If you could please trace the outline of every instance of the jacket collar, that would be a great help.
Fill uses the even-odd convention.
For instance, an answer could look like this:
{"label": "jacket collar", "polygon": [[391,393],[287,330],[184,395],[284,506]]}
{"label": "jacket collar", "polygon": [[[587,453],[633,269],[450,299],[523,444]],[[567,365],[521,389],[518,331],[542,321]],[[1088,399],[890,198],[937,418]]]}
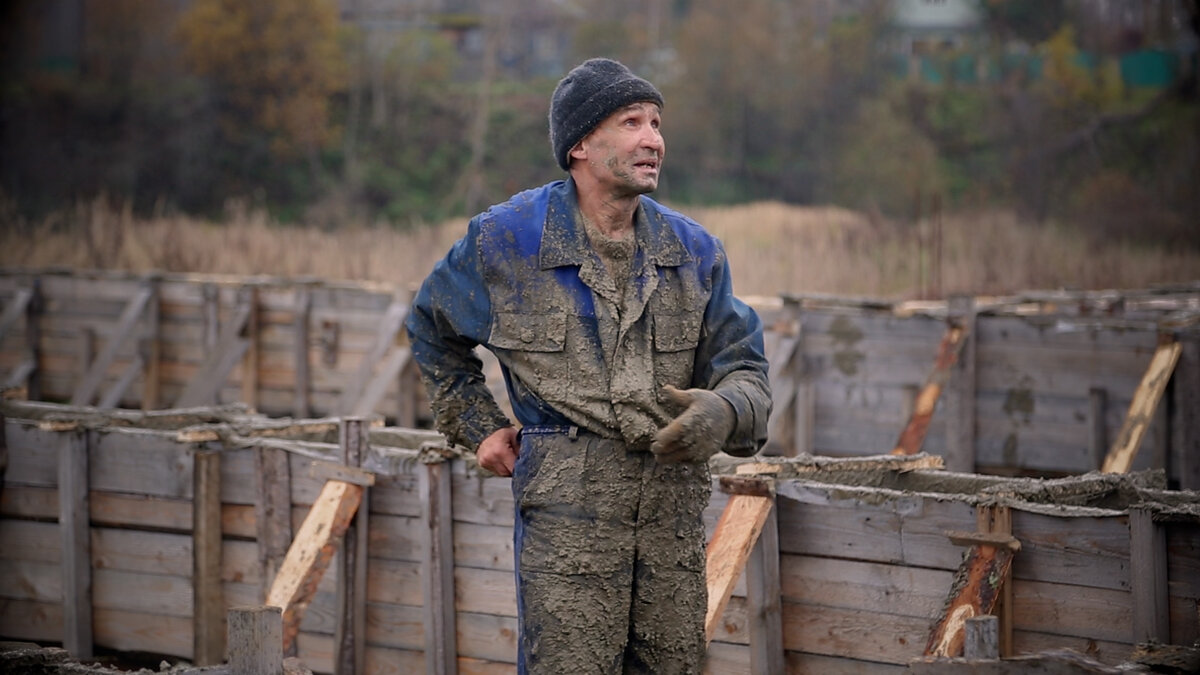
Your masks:
{"label": "jacket collar", "polygon": [[[570,179],[551,186],[539,253],[540,269],[549,269],[562,266],[581,266],[592,254],[586,234],[575,216],[578,202],[575,184]],[[641,204],[635,217],[637,221],[635,233],[639,250],[646,260],[660,267],[672,267],[684,264],[692,258],[663,214],[659,203],[643,195],[640,199]]]}

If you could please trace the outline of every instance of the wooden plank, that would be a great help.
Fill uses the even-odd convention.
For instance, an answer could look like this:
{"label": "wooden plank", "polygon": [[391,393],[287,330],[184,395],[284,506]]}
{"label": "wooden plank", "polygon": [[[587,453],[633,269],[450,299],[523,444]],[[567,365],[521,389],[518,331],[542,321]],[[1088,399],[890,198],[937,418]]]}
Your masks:
{"label": "wooden plank", "polygon": [[279,675],[283,670],[282,633],[282,618],[280,609],[276,607],[256,606],[231,608],[228,615],[229,666],[232,672],[241,675]]}
{"label": "wooden plank", "polygon": [[222,327],[219,337],[210,354],[198,369],[196,375],[188,382],[174,407],[191,407],[211,404],[215,400],[217,391],[221,388],[229,374],[250,346],[249,342],[243,335],[253,310],[248,298],[241,297],[230,320]]}
{"label": "wooden plank", "polygon": [[1172,421],[1172,429],[1174,433],[1172,466],[1180,488],[1184,490],[1200,490],[1200,416],[1194,413],[1200,409],[1200,329],[1193,326],[1176,333],[1181,352],[1172,382],[1175,415]]}
{"label": "wooden plank", "polygon": [[249,307],[243,337],[246,342],[246,348],[243,353],[241,364],[241,401],[247,404],[252,409],[257,409],[258,405],[259,374],[260,328],[258,290],[255,286],[246,286],[239,290],[239,303],[246,303]]}
{"label": "wooden plank", "polygon": [[115,359],[117,353],[131,333],[154,294],[153,290],[147,286],[143,286],[124,308],[115,326],[106,338],[104,346],[84,377],[72,395],[71,405],[88,405],[92,403],[100,384],[108,369]]}
{"label": "wooden plank", "polygon": [[904,665],[921,655],[921,647],[929,634],[929,617],[911,617],[883,614],[870,610],[820,607],[784,602],[783,613],[785,647],[791,652],[799,652],[879,663]]}
{"label": "wooden plank", "polygon": [[0,341],[4,338],[19,319],[23,318],[33,296],[33,291],[29,288],[20,288],[16,292],[10,302],[6,305],[3,313],[0,317]]}
{"label": "wooden plank", "polygon": [[901,433],[892,454],[899,455],[920,453],[940,395],[950,379],[950,371],[958,360],[967,336],[967,328],[957,325],[949,325],[939,345],[932,370],[918,396],[911,419]]}
{"label": "wooden plank", "polygon": [[393,348],[365,388],[361,396],[355,404],[351,414],[365,417],[374,413],[387,392],[388,387],[397,380],[400,373],[409,363],[411,359],[411,351],[406,347],[397,346]]}
{"label": "wooden plank", "polygon": [[1154,523],[1151,510],[1136,507],[1129,510],[1130,532],[1130,590],[1133,601],[1133,642],[1156,641],[1162,643],[1170,643],[1170,632],[1168,584],[1168,566],[1165,530]]}
{"label": "wooden plank", "polygon": [[[367,545],[369,538],[369,489],[361,486],[360,504],[346,531],[338,558],[337,591],[337,622],[335,632],[335,672],[341,675],[362,674],[365,668],[367,557]],[[339,430],[339,448],[343,464],[350,469],[359,468],[369,451],[367,425],[363,418],[350,417],[342,420]]]}
{"label": "wooden plank", "polygon": [[892,565],[862,561],[786,554],[780,557],[782,599],[787,602],[818,607],[835,607],[926,619],[936,615],[941,609],[954,574],[950,571],[903,565]]}
{"label": "wooden plank", "polygon": [[1097,469],[1102,466],[1108,449],[1106,417],[1108,407],[1107,398],[1107,390],[1101,387],[1090,387],[1088,393],[1088,452],[1094,459],[1094,465]]}
{"label": "wooden plank", "polygon": [[948,470],[967,473],[975,471],[976,399],[976,356],[978,339],[975,329],[977,320],[974,298],[968,295],[955,295],[948,300],[949,319],[964,328],[963,342],[956,362],[950,369],[943,412],[946,419],[945,463]]}
{"label": "wooden plank", "polygon": [[1172,339],[1163,342],[1156,351],[1137,389],[1125,420],[1101,469],[1104,473],[1124,473],[1128,472],[1138,451],[1142,438],[1153,417],[1155,409],[1163,394],[1182,349],[1180,343]]}
{"label": "wooden plank", "polygon": [[345,384],[339,404],[339,412],[348,414],[357,409],[365,388],[378,364],[395,343],[407,312],[407,306],[398,295],[393,300],[380,320],[374,340],[369,350],[364,356],[352,378]]}
{"label": "wooden plank", "polygon": [[360,503],[363,487],[339,481],[328,481],[299,529],[268,595],[266,604],[281,607],[283,611],[283,630],[285,652],[296,638],[300,621],[338,545]]}
{"label": "wooden plank", "polygon": [[133,382],[144,369],[145,362],[141,354],[138,354],[128,363],[117,380],[100,398],[97,404],[98,408],[114,408],[119,407],[120,400]]}
{"label": "wooden plank", "polygon": [[706,570],[708,593],[708,607],[705,621],[706,641],[711,641],[722,613],[729,600],[734,585],[743,570],[755,543],[774,504],[772,498],[743,495],[735,495],[730,498],[727,506],[707,547]]}
{"label": "wooden plank", "polygon": [[772,407],[768,423],[768,444],[771,450],[767,454],[794,456],[796,443],[792,431],[795,416],[793,408],[796,398],[797,377],[796,372],[800,369],[794,363],[800,351],[801,339],[798,335],[783,335],[770,355],[768,378],[771,387]]}
{"label": "wooden plank", "polygon": [[[1008,537],[1006,542],[997,541],[972,545],[957,573],[948,596],[946,605],[929,636],[924,653],[929,656],[950,657],[959,656],[962,652],[966,619],[991,613],[999,596],[999,591],[1004,579],[1008,578],[1014,552],[1020,547],[1014,538]],[[973,541],[979,541],[982,537],[978,535],[969,538]]]}
{"label": "wooden plank", "polygon": [[1012,510],[1013,531],[1022,541],[1022,551],[1013,564],[1013,578],[1128,591],[1130,587],[1128,566],[1131,556],[1128,524],[1125,514],[1106,516],[1073,516],[1068,513],[1048,514]]}
{"label": "wooden plank", "polygon": [[194,501],[193,550],[194,638],[193,659],[196,664],[203,666],[222,663],[225,651],[225,616],[221,582],[221,507],[220,494],[221,472],[221,453],[214,451],[195,451],[193,461]]}
{"label": "wooden plank", "polygon": [[9,639],[39,642],[59,642],[63,633],[62,604],[58,602],[43,602],[6,598],[0,598],[0,634]]}
{"label": "wooden plank", "polygon": [[161,280],[157,276],[148,280],[152,294],[147,306],[145,334],[138,347],[139,357],[142,362],[143,386],[141,397],[141,409],[146,410],[156,409],[160,406],[162,367],[162,339]]}
{"label": "wooden plank", "polygon": [[92,598],[92,583],[88,469],[91,431],[78,430],[59,434],[58,470],[59,518],[62,557],[63,645],[75,658],[85,659],[92,657],[94,648]]}
{"label": "wooden plank", "polygon": [[292,326],[293,335],[294,401],[292,413],[295,418],[305,418],[311,415],[310,398],[311,378],[310,355],[310,326],[312,303],[312,295],[306,284],[297,288],[294,303],[294,314]]}
{"label": "wooden plank", "polygon": [[750,649],[749,662],[752,673],[783,673],[785,668],[781,612],[781,593],[780,559],[776,510],[772,504],[759,536],[751,552],[746,569],[746,591],[749,620]]}
{"label": "wooden plank", "polygon": [[254,474],[256,498],[254,508],[255,526],[260,576],[265,597],[286,556],[292,540],[291,511],[291,479],[288,452],[280,448],[261,447],[254,450],[255,466]]}
{"label": "wooden plank", "polygon": [[422,536],[422,553],[424,646],[426,657],[426,672],[432,675],[451,675],[457,672],[457,649],[455,618],[455,591],[451,479],[450,467],[444,463],[429,463],[420,474],[420,501],[424,506]]}

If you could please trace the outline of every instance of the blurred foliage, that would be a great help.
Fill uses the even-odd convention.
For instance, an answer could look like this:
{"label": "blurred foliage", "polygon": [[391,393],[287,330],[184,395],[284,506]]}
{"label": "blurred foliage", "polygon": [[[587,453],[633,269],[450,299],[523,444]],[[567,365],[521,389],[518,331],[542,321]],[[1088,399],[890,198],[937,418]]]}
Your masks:
{"label": "blurred foliage", "polygon": [[[545,122],[548,97],[562,71],[589,55],[613,55],[656,82],[666,96],[667,163],[659,196],[670,201],[717,204],[770,200],[867,208],[878,216],[908,222],[930,195],[948,208],[1010,206],[1034,221],[1074,221],[1102,238],[1145,236],[1199,246],[1200,107],[1192,69],[1167,91],[1130,88],[1122,78],[1121,39],[1098,37],[1067,0],[983,0],[983,26],[974,41],[899,63],[888,0],[860,0],[853,10],[770,0],[580,0],[555,19],[531,10],[532,3],[496,0],[485,14],[383,27],[341,21],[336,0],[193,0],[179,4],[131,0],[82,0],[87,23],[75,63],[56,56],[36,64],[21,56],[38,33],[39,3],[13,3],[4,8],[0,94],[0,179],[3,191],[27,217],[101,194],[142,214],[157,209],[221,215],[230,201],[270,209],[275,218],[332,226],[380,220],[404,226],[451,217],[562,175],[551,159]],[[1200,13],[1200,1],[1180,3]]]}

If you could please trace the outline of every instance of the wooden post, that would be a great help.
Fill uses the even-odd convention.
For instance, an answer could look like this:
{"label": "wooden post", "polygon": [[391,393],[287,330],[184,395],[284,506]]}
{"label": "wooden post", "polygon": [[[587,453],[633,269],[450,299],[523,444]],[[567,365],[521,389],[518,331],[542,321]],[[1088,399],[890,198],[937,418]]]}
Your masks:
{"label": "wooden post", "polygon": [[[997,617],[999,634],[998,647],[1000,656],[1009,657],[1014,654],[1013,641],[1014,620],[1013,615],[1013,590],[1011,566],[1001,581],[998,598],[989,613]],[[1011,509],[1008,505],[993,504],[977,506],[977,531],[994,535],[1012,536],[1012,516]]]}
{"label": "wooden post", "polygon": [[219,289],[215,284],[205,283],[202,288],[203,342],[203,353],[206,360],[212,357],[218,343],[220,331],[219,308]]}
{"label": "wooden post", "polygon": [[[368,533],[369,489],[363,486],[360,504],[345,533],[340,551],[337,578],[337,621],[335,629],[335,644],[334,669],[335,675],[361,675],[365,672],[366,590],[367,576],[366,572]],[[368,451],[368,426],[363,418],[344,418],[339,429],[339,443],[343,465],[359,468]]]}
{"label": "wooden post", "polygon": [[1000,658],[999,642],[999,621],[996,616],[984,615],[966,619],[965,626],[964,657],[970,659],[995,660]]}
{"label": "wooden post", "polygon": [[1192,325],[1175,332],[1181,352],[1171,384],[1174,415],[1172,419],[1172,465],[1180,490],[1200,490],[1200,400],[1200,326]]}
{"label": "wooden post", "polygon": [[286,556],[292,540],[291,505],[291,478],[288,451],[279,448],[261,447],[255,450],[255,483],[257,499],[255,505],[256,538],[258,543],[258,556],[263,595],[265,597]]}
{"label": "wooden post", "polygon": [[84,659],[93,657],[93,633],[92,580],[90,547],[89,464],[89,449],[93,432],[78,428],[59,434],[58,473],[59,519],[62,553],[61,566],[63,602],[63,646],[75,658]]}
{"label": "wooden post", "polygon": [[422,383],[415,360],[410,358],[400,371],[398,379],[397,396],[398,401],[396,422],[397,426],[408,428],[417,428],[418,404],[420,390]]}
{"label": "wooden post", "polygon": [[295,382],[295,395],[293,407],[293,415],[298,418],[308,417],[311,411],[310,404],[311,374],[309,349],[310,337],[309,325],[311,316],[312,296],[310,289],[306,286],[300,286],[296,291],[293,325]]}
{"label": "wooden post", "polygon": [[1100,387],[1091,387],[1089,391],[1089,419],[1088,438],[1089,452],[1097,469],[1101,467],[1108,450],[1108,444],[1106,420],[1107,414],[1107,391]]}
{"label": "wooden post", "polygon": [[449,463],[439,462],[425,465],[425,470],[419,473],[419,500],[423,506],[422,549],[422,567],[424,622],[424,643],[426,670],[430,675],[452,675],[457,672],[457,647],[456,640],[453,544],[453,525],[451,507],[451,472]]}
{"label": "wooden post", "polygon": [[794,371],[793,375],[796,384],[795,397],[793,405],[793,446],[784,454],[793,457],[803,454],[813,454],[816,396],[813,380],[805,355],[805,338],[802,317],[802,311],[799,303],[792,301],[785,304],[792,315],[798,339],[796,357],[793,362]]}
{"label": "wooden post", "polygon": [[1133,641],[1137,643],[1154,640],[1163,643],[1170,643],[1168,595],[1168,566],[1165,530],[1154,523],[1152,511],[1134,506],[1129,512],[1130,534],[1130,588],[1133,604]]}
{"label": "wooden post", "polygon": [[281,608],[268,606],[230,608],[228,619],[229,672],[234,675],[280,675],[283,671],[282,634]]}
{"label": "wooden post", "polygon": [[25,383],[27,400],[41,400],[42,396],[41,385],[41,330],[40,317],[43,312],[45,303],[41,288],[40,279],[34,278],[31,288],[31,297],[26,309],[26,341],[27,361],[30,371],[21,378]]}
{"label": "wooden post", "polygon": [[779,563],[779,547],[776,508],[771,507],[760,535],[751,552],[745,572],[746,576],[748,627],[750,647],[750,672],[757,673],[783,674],[786,669],[781,616],[781,587]]}
{"label": "wooden post", "polygon": [[220,470],[221,456],[218,451],[206,450],[198,448],[193,453],[193,550],[194,639],[193,661],[200,666],[222,663],[224,656],[225,620],[221,576],[221,531]]}
{"label": "wooden post", "polygon": [[965,333],[958,357],[950,371],[944,413],[946,417],[946,445],[945,464],[947,470],[968,473],[975,471],[976,399],[976,330],[977,314],[973,297],[968,295],[954,295],[949,298],[948,307],[950,321],[962,327]]}
{"label": "wooden post", "polygon": [[146,282],[152,292],[146,311],[146,324],[144,336],[139,346],[139,355],[143,363],[142,371],[143,375],[142,410],[156,410],[159,406],[161,383],[161,310],[160,306],[161,278],[156,275],[148,278]]}
{"label": "wooden post", "polygon": [[1013,556],[1020,548],[1020,543],[1011,536],[984,533],[949,532],[952,543],[969,546],[968,551],[956,574],[943,609],[931,632],[924,652],[925,656],[953,657],[962,653],[965,636],[965,621],[972,617],[991,613],[998,598],[998,591],[1010,572]]}
{"label": "wooden post", "polygon": [[257,410],[257,404],[259,373],[259,314],[258,289],[254,286],[244,286],[239,293],[240,302],[248,305],[249,310],[243,335],[246,342],[246,347],[242,359],[241,369],[242,401],[248,405],[251,410]]}

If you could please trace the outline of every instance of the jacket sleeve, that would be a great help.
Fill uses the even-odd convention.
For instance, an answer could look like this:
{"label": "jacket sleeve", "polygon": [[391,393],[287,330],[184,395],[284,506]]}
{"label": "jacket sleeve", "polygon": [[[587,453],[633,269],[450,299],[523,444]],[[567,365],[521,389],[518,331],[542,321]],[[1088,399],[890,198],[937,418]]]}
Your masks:
{"label": "jacket sleeve", "polygon": [[486,385],[481,363],[473,350],[486,339],[490,324],[490,299],[482,277],[478,244],[480,223],[478,217],[470,223],[467,235],[455,243],[444,259],[438,262],[417,293],[406,322],[413,356],[421,372],[433,410],[436,428],[452,443],[475,451],[481,441],[498,429],[513,425],[499,407]]}
{"label": "jacket sleeve", "polygon": [[767,440],[767,424],[772,404],[768,375],[768,363],[765,356],[762,323],[755,311],[733,295],[729,266],[723,248],[719,245],[713,268],[712,291],[704,317],[704,328],[696,357],[695,384],[714,391],[730,403],[736,414],[737,422],[724,449],[729,454],[742,457],[753,455],[761,449]]}

